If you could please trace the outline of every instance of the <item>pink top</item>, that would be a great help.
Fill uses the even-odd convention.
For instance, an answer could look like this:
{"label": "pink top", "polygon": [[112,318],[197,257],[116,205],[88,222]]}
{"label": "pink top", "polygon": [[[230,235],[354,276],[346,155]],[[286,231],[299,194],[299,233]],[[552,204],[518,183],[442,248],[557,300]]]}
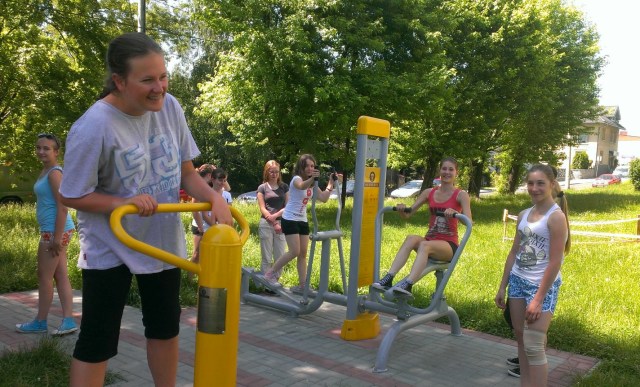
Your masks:
{"label": "pink top", "polygon": [[428,200],[430,213],[429,228],[425,237],[426,240],[440,240],[452,242],[458,245],[458,232],[457,228],[458,224],[458,220],[454,217],[450,218],[436,215],[438,211],[443,212],[448,208],[452,208],[459,212],[462,212],[462,208],[457,199],[460,189],[455,189],[451,196],[445,202],[435,202],[434,195],[438,188],[433,188],[429,194]]}

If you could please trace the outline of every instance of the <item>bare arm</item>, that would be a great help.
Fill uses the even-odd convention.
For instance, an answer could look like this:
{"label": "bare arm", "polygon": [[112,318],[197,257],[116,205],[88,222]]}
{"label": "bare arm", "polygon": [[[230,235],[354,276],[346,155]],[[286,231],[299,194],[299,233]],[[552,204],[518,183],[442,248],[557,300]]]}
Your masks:
{"label": "bare arm", "polygon": [[[519,234],[516,225],[516,232],[512,246],[506,260],[504,267],[503,273],[497,294],[494,301],[497,306],[502,309],[506,308],[506,290],[508,283],[510,274],[513,266],[515,262],[516,254],[520,246],[520,234]],[[519,224],[522,214],[523,216],[524,211],[519,214],[516,224],[517,226]]]}
{"label": "bare arm", "polygon": [[[461,206],[462,210],[462,214],[466,216],[472,221],[472,217],[470,205],[470,198],[467,192],[463,190],[459,192],[457,199],[458,202]],[[447,215],[447,211],[445,211],[445,216]],[[453,214],[457,211],[452,211]]]}
{"label": "bare arm", "polygon": [[213,223],[217,222],[223,224],[232,225],[233,222],[229,208],[226,202],[219,193],[215,192],[200,176],[195,170],[191,161],[186,161],[182,163],[181,172],[182,175],[181,184],[189,195],[201,202],[209,202],[212,206],[212,219]]}
{"label": "bare arm", "polygon": [[130,198],[126,198],[94,192],[79,198],[68,198],[61,196],[61,201],[63,205],[85,212],[102,213],[108,214],[118,207],[127,204],[134,204],[139,210],[139,216],[149,216],[153,214],[157,208],[157,202],[154,197],[147,194],[136,195]]}
{"label": "bare arm", "polygon": [[68,212],[68,208],[61,203],[61,196],[59,192],[60,183],[62,178],[62,172],[58,170],[54,170],[49,173],[48,179],[56,204],[56,216],[53,235],[53,239],[50,248],[53,256],[58,256],[62,248],[61,242],[66,222]]}
{"label": "bare arm", "polygon": [[428,202],[429,193],[433,190],[430,188],[421,192],[414,202],[410,208],[412,210],[409,212],[404,212],[406,205],[401,203],[397,204],[396,207],[401,218],[406,219],[410,218],[413,214],[417,212],[421,206]]}
{"label": "bare arm", "polygon": [[333,190],[333,178],[334,174],[331,174],[329,181],[325,190],[321,190],[318,188],[317,192],[318,196],[318,200],[319,200],[324,203],[326,203],[330,197],[331,193]]}

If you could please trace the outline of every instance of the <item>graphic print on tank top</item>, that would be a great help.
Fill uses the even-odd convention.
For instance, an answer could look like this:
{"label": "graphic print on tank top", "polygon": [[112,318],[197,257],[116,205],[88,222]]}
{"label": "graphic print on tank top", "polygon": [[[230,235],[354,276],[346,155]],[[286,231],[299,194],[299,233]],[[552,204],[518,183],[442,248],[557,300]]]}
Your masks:
{"label": "graphic print on tank top", "polygon": [[530,270],[531,267],[535,266],[538,262],[547,258],[543,247],[548,243],[548,239],[535,233],[526,225],[522,230],[518,230],[520,237],[520,242],[519,251],[516,256],[520,258],[515,261],[519,267],[524,270]]}

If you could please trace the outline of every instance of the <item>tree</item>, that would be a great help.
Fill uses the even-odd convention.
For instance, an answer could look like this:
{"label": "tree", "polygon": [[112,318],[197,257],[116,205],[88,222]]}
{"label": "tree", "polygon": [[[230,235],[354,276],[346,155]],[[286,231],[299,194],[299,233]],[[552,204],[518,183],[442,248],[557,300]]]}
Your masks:
{"label": "tree", "polygon": [[574,169],[586,169],[590,168],[591,164],[591,162],[588,158],[588,156],[586,152],[582,151],[577,151],[573,159],[571,167]]}
{"label": "tree", "polygon": [[425,102],[437,100],[437,88],[444,88],[445,76],[440,76],[432,61],[439,62],[443,52],[436,35],[427,26],[438,22],[426,8],[424,1],[356,1],[344,2],[322,1],[312,3],[299,1],[247,2],[201,0],[203,17],[217,34],[228,36],[230,47],[220,54],[220,63],[212,79],[203,85],[199,112],[215,123],[224,123],[242,149],[269,148],[271,154],[283,164],[294,161],[301,152],[312,152],[321,160],[340,165],[346,172],[353,168],[353,128],[360,114],[392,119],[399,123],[405,117],[414,117],[436,105]]}
{"label": "tree", "polygon": [[640,191],[640,159],[633,159],[629,164],[629,176],[632,183],[636,191]]}
{"label": "tree", "polygon": [[535,162],[553,157],[552,152],[567,141],[568,134],[576,134],[583,119],[594,116],[598,108],[596,79],[603,61],[597,55],[597,35],[592,27],[586,26],[580,13],[558,0],[492,1],[459,0],[446,3],[444,7],[452,17],[455,26],[448,50],[456,75],[451,81],[456,102],[453,108],[452,120],[466,136],[463,142],[467,156],[471,161],[473,178],[468,192],[479,194],[480,182],[485,163],[490,151],[508,152],[509,156],[501,159],[510,164],[502,165],[501,171],[506,176],[510,193],[516,190],[524,163]]}
{"label": "tree", "polygon": [[37,166],[33,161],[32,149],[36,133],[45,132],[54,133],[63,138],[71,125],[93,101],[98,94],[102,81],[106,43],[121,28],[115,22],[128,12],[125,1],[96,1],[52,0],[46,1],[24,0],[3,0],[0,21],[3,26],[0,37],[0,145],[0,158],[3,163],[12,165],[14,171],[30,170]]}

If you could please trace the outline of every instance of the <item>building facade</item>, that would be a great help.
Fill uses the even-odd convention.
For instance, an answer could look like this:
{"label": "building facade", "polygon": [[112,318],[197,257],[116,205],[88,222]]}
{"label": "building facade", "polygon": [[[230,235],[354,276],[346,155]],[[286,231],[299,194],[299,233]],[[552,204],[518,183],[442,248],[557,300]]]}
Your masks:
{"label": "building facade", "polygon": [[577,152],[585,152],[591,162],[591,171],[587,175],[581,177],[594,177],[604,173],[611,173],[620,162],[619,141],[620,132],[625,129],[620,123],[620,112],[618,106],[603,106],[603,114],[594,120],[587,120],[582,123],[585,128],[585,133],[578,138],[575,145],[570,147],[566,147],[562,150],[567,157],[564,162],[562,167],[566,170],[570,167],[574,157]]}

